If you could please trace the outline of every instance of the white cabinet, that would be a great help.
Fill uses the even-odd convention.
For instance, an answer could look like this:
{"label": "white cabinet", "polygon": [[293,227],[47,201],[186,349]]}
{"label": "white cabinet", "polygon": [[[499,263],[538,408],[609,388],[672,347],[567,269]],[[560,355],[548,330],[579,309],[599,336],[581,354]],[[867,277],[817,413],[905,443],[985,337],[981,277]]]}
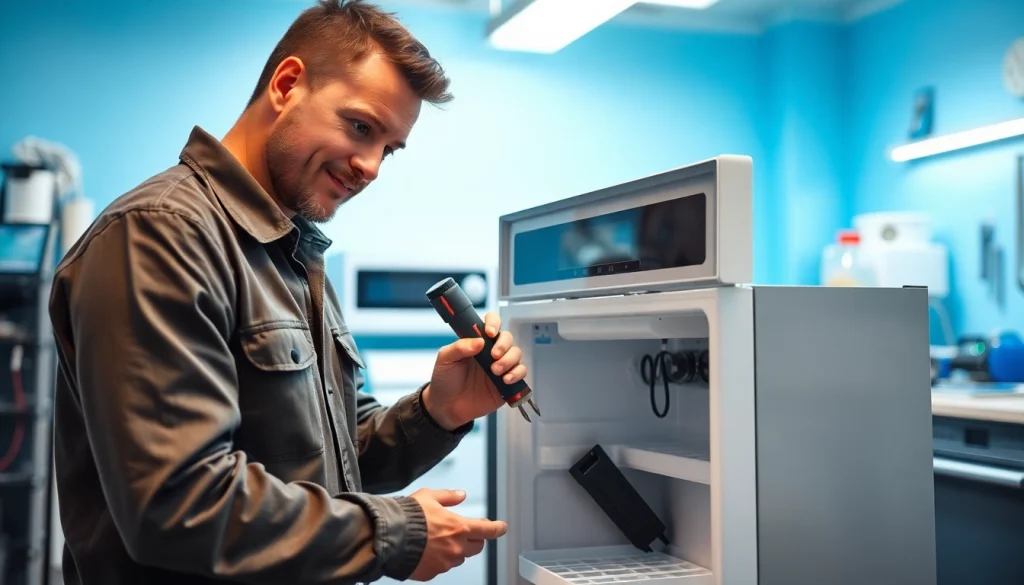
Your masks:
{"label": "white cabinet", "polygon": [[[632,583],[704,585],[934,585],[935,575],[927,293],[921,289],[850,289],[751,285],[752,162],[744,157],[723,157],[501,218],[501,318],[522,347],[530,384],[543,415],[528,422],[512,409],[502,408],[497,416],[498,518],[509,522],[509,533],[498,541],[498,585]],[[596,445],[600,445],[664,525],[668,546],[654,540],[650,553],[636,549],[569,469]],[[664,351],[674,358],[667,398],[660,376],[653,387],[642,379],[644,358]]]}

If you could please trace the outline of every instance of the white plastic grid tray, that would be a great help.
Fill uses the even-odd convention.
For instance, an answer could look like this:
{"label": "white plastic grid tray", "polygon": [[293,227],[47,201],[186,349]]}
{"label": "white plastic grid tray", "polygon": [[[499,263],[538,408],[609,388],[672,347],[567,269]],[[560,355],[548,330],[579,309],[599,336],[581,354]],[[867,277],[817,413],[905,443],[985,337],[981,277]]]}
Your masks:
{"label": "white plastic grid tray", "polygon": [[713,575],[708,569],[662,552],[645,553],[631,546],[606,547],[537,551],[522,554],[519,561],[520,576],[536,585],[591,585],[641,582],[647,585],[713,585]]}

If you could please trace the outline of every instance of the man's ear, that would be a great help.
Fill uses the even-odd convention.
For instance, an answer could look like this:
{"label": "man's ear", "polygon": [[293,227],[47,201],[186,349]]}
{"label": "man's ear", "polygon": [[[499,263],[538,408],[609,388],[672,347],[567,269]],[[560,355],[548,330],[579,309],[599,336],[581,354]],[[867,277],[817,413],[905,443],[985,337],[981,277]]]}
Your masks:
{"label": "man's ear", "polygon": [[297,57],[291,56],[284,59],[275,70],[268,87],[268,95],[271,106],[274,111],[279,113],[285,109],[290,101],[294,101],[300,97],[307,85],[308,76],[304,63]]}

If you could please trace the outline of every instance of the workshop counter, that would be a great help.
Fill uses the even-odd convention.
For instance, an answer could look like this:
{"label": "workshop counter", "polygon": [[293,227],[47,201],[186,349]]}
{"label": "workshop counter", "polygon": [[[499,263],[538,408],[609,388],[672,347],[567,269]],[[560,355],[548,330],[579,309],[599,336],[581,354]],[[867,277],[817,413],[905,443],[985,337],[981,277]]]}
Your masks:
{"label": "workshop counter", "polygon": [[954,393],[938,392],[932,391],[932,415],[1010,423],[1024,424],[1024,396],[1006,397],[973,397]]}

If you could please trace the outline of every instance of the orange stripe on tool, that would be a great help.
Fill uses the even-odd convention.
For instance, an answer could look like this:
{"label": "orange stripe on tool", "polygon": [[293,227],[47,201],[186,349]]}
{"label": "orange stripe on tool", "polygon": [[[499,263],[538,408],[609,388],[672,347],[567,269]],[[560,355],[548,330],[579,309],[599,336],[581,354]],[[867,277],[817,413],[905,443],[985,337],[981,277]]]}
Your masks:
{"label": "orange stripe on tool", "polygon": [[473,324],[473,328],[475,332],[476,332],[478,336],[483,337],[483,336],[479,329],[477,324]]}
{"label": "orange stripe on tool", "polygon": [[440,297],[442,302],[448,311],[451,315],[454,315],[454,312],[452,308],[445,297],[441,296],[443,297]]}

